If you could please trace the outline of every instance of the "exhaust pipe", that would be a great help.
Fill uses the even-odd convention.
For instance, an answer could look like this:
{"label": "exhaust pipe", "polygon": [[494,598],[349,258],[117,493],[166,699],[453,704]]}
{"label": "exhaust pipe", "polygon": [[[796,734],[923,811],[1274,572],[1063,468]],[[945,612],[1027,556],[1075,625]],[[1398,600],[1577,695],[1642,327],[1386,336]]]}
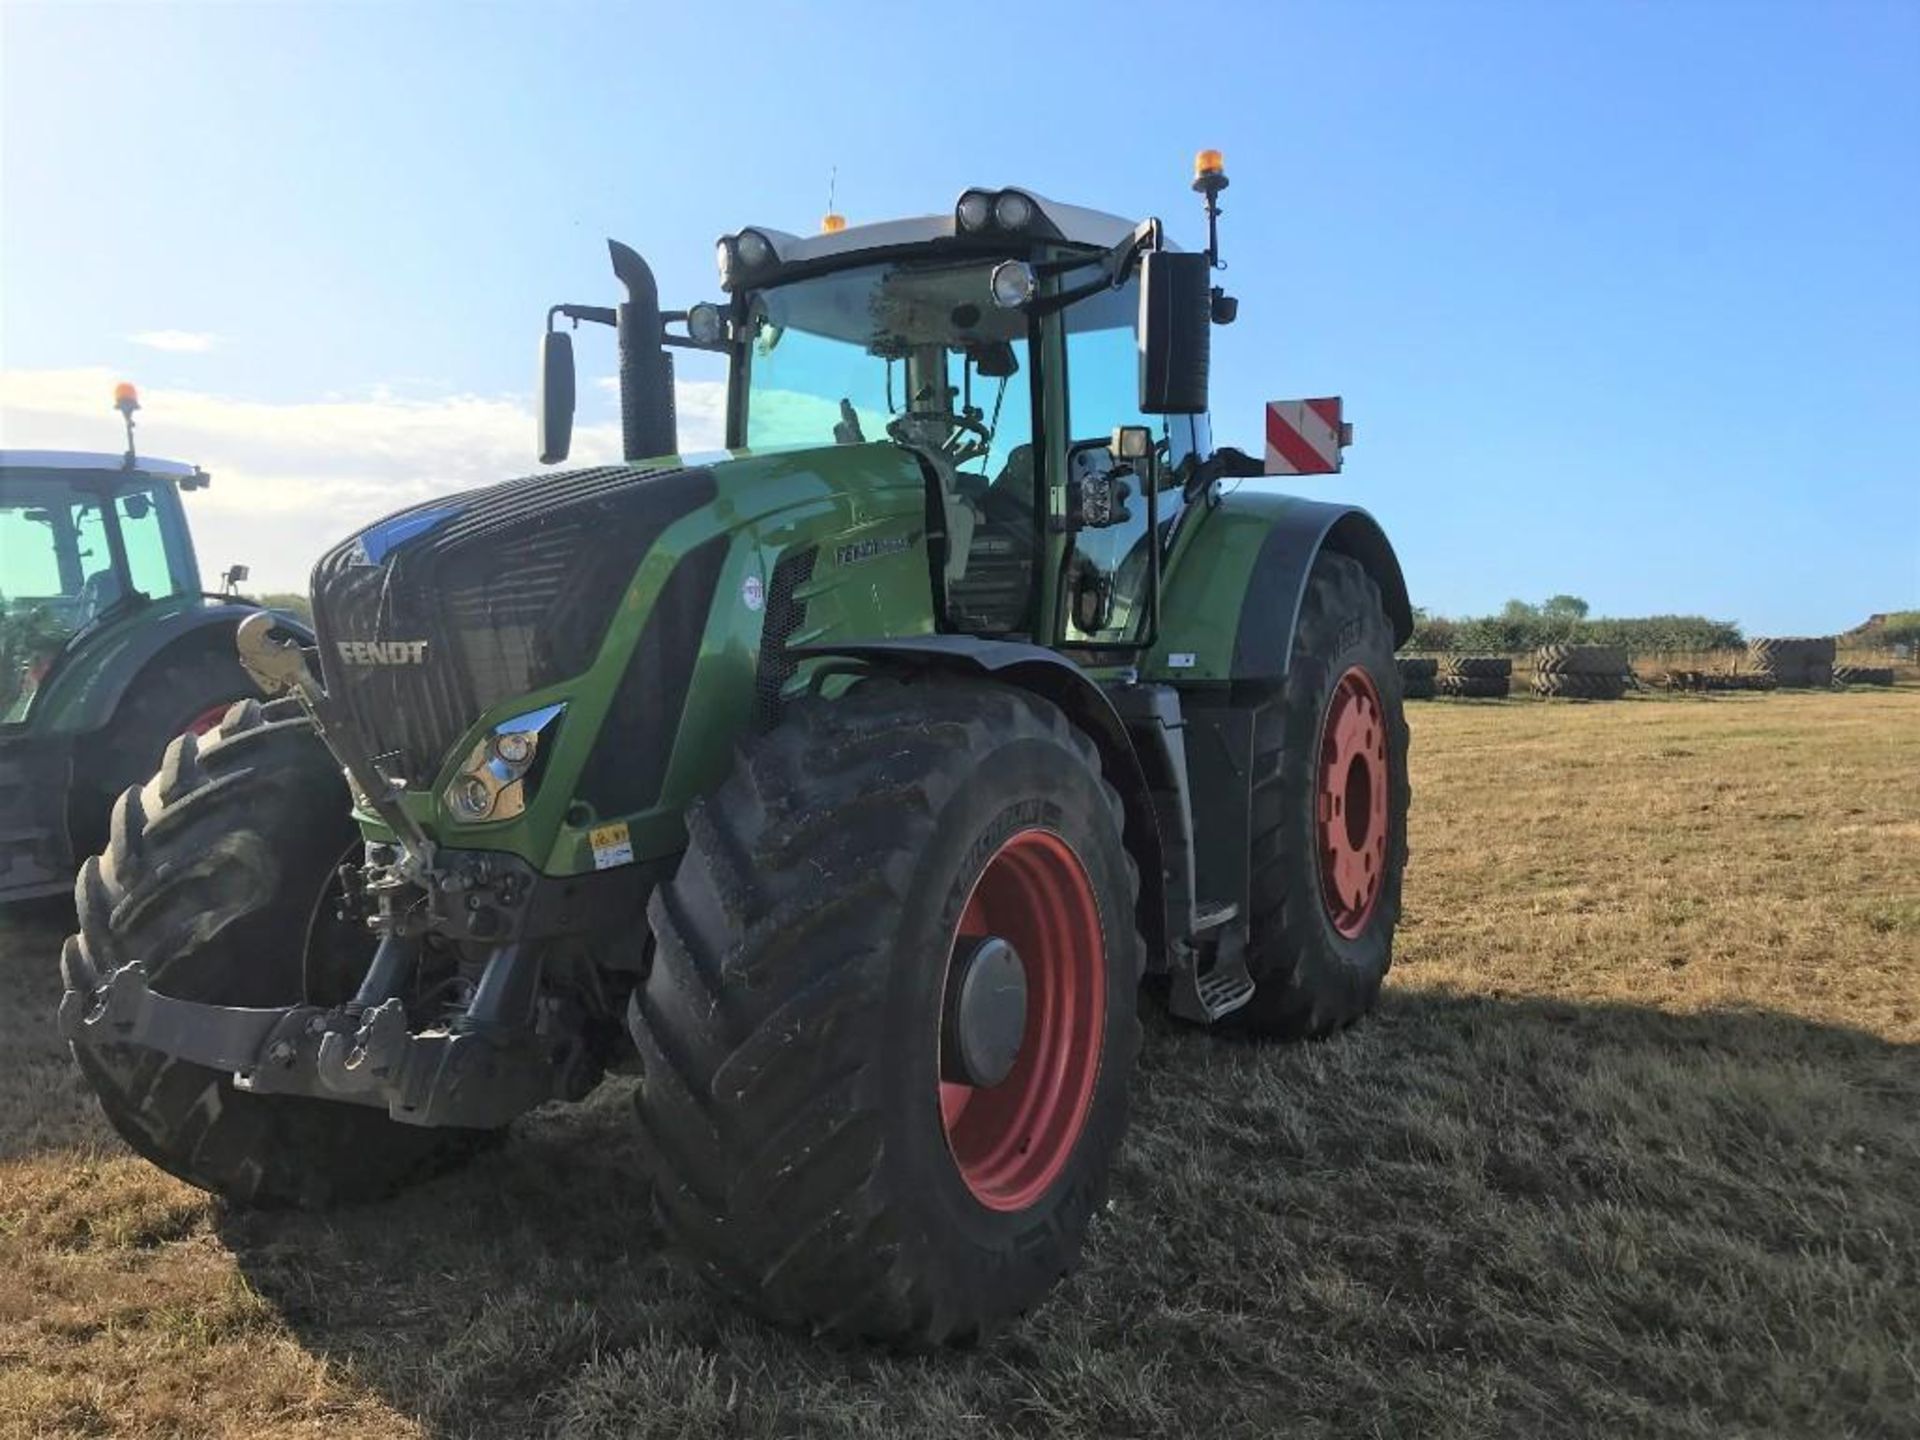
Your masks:
{"label": "exhaust pipe", "polygon": [[666,351],[656,280],[649,266],[635,250],[610,238],[608,242],[614,272],[629,296],[617,309],[618,362],[624,458],[629,462],[678,453],[672,356]]}

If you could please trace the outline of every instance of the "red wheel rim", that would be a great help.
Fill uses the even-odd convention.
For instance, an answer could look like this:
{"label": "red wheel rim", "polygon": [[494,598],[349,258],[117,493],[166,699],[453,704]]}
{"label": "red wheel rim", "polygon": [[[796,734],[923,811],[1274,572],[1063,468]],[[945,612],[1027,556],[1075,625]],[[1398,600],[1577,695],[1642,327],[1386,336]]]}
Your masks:
{"label": "red wheel rim", "polygon": [[961,916],[947,962],[982,938],[995,935],[1010,943],[1020,957],[1027,984],[1027,1010],[1020,1045],[1012,1069],[998,1085],[977,1087],[941,1081],[938,1092],[945,1139],[963,1180],[976,1200],[995,1211],[1017,1211],[1033,1205],[1062,1172],[1084,1127],[1100,1066],[1106,994],[1105,949],[1096,902],[1086,870],[1072,848],[1056,833],[1036,828],[1018,832],[1000,846],[978,878]]}
{"label": "red wheel rim", "polygon": [[197,736],[204,736],[218,725],[235,702],[229,700],[204,710],[187,723],[182,732]]}
{"label": "red wheel rim", "polygon": [[1363,932],[1372,916],[1384,883],[1389,822],[1386,720],[1376,686],[1366,671],[1355,665],[1341,676],[1326,710],[1318,746],[1316,824],[1322,899],[1330,922],[1341,935],[1351,940]]}

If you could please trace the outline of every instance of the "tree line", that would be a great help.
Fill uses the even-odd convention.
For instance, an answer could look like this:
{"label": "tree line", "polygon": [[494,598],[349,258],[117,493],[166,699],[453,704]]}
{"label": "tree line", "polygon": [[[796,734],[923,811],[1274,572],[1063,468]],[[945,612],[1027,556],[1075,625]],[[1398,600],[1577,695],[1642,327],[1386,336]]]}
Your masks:
{"label": "tree line", "polygon": [[1579,597],[1561,594],[1536,603],[1510,599],[1498,614],[1474,617],[1447,617],[1415,608],[1415,631],[1406,648],[1418,652],[1496,654],[1522,653],[1552,643],[1615,645],[1637,654],[1692,652],[1744,648],[1746,638],[1737,622],[1692,615],[1660,615],[1632,618],[1591,617],[1589,603]]}

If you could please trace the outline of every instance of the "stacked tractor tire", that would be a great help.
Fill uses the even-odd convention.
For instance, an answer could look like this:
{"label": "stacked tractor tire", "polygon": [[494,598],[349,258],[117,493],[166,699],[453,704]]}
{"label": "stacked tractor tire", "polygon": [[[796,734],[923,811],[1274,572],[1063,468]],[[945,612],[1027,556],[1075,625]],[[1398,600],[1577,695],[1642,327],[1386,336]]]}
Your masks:
{"label": "stacked tractor tire", "polygon": [[1621,699],[1629,685],[1629,667],[1627,653],[1621,647],[1600,645],[1548,644],[1535,651],[1531,689],[1541,696],[1583,700],[1608,701]]}
{"label": "stacked tractor tire", "polygon": [[1895,673],[1892,667],[1843,665],[1833,667],[1832,678],[1834,683],[1842,685],[1892,686],[1895,682]]}
{"label": "stacked tractor tire", "polygon": [[1834,637],[1822,637],[1792,637],[1756,638],[1749,641],[1748,656],[1752,671],[1771,675],[1777,686],[1784,688],[1829,688],[1836,678],[1834,667],[1836,648]]}
{"label": "stacked tractor tire", "polygon": [[[1749,643],[1747,667],[1727,670],[1669,669],[1652,683],[1671,691],[1702,693],[1770,691],[1781,688],[1827,688],[1831,686],[1894,686],[1897,676],[1893,666],[1835,665],[1836,642],[1833,637],[1756,638]],[[1532,656],[1529,688],[1541,697],[1599,701],[1620,700],[1629,689],[1644,688],[1634,675],[1627,651],[1621,646],[1556,643],[1539,647]],[[1503,656],[1402,656],[1395,658],[1405,699],[1424,699],[1436,697],[1500,698],[1511,692],[1513,661]]]}
{"label": "stacked tractor tire", "polygon": [[1440,664],[1435,681],[1436,693],[1443,696],[1466,698],[1504,698],[1510,693],[1512,660],[1503,656],[1448,656]]}
{"label": "stacked tractor tire", "polygon": [[1439,663],[1434,657],[1404,656],[1395,659],[1402,685],[1403,695],[1406,699],[1432,699],[1436,692],[1436,680]]}

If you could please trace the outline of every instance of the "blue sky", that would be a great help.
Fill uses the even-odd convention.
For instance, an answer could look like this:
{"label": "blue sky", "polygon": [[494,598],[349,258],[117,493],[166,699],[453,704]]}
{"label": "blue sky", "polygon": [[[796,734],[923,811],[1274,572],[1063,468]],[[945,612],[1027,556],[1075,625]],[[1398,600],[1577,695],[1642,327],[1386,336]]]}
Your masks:
{"label": "blue sky", "polygon": [[[105,386],[124,373],[144,385],[143,443],[216,471],[199,511],[208,566],[247,558],[259,580],[295,584],[323,542],[418,495],[530,470],[533,344],[548,303],[613,299],[602,239],[616,234],[650,255],[672,303],[713,297],[712,238],[749,221],[810,231],[838,167],[838,207],[856,221],[945,209],[964,185],[1012,183],[1125,214],[1159,213],[1189,243],[1201,235],[1187,177],[1195,148],[1222,147],[1231,173],[1223,236],[1242,319],[1215,337],[1215,433],[1251,445],[1265,398],[1341,392],[1359,432],[1344,475],[1303,485],[1374,508],[1398,543],[1418,602],[1455,614],[1570,590],[1609,614],[1703,610],[1764,632],[1833,630],[1920,596],[1920,5],[1893,4],[776,5],[12,4],[0,8],[0,418],[6,445],[115,445]],[[611,445],[607,394],[589,385],[582,444]],[[611,372],[610,339],[582,339],[588,373]]]}

